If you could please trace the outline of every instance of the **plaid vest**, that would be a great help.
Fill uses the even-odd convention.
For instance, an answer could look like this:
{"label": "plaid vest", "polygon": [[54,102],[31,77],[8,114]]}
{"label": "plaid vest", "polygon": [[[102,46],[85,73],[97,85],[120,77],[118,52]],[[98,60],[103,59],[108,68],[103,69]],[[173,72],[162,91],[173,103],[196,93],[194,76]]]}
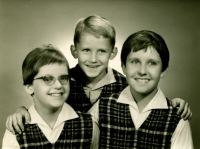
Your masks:
{"label": "plaid vest", "polygon": [[79,116],[78,118],[66,121],[64,125],[63,129],[57,141],[53,144],[50,143],[45,136],[41,130],[37,125],[38,124],[31,124],[25,125],[25,128],[22,134],[17,135],[17,140],[20,146],[20,148],[25,149],[55,149],[80,149],[84,148],[85,149],[89,149],[92,139],[93,124],[92,123],[91,117],[89,114],[85,114],[77,112]]}
{"label": "plaid vest", "polygon": [[100,136],[100,140],[99,145],[101,149],[111,148],[116,149],[120,148],[121,149],[130,149],[128,148],[135,149],[170,149],[172,135],[175,130],[178,123],[180,119],[176,113],[177,110],[172,108],[169,102],[167,98],[167,100],[169,109],[153,109],[147,118],[137,131],[133,123],[129,109],[129,105],[116,102],[120,94],[114,94],[108,98],[101,99],[99,105],[99,118]]}
{"label": "plaid vest", "polygon": [[[70,93],[68,98],[66,102],[71,106],[72,106],[75,111],[87,112],[92,106],[93,105],[90,101],[90,100],[85,93],[84,89],[83,88],[83,81],[82,79],[85,74],[84,73],[78,65],[77,66],[71,69],[70,70],[70,74],[74,80],[71,80],[70,83],[71,88],[70,89]],[[109,94],[121,92],[127,85],[127,82],[124,76],[115,70],[113,69],[112,68],[114,76],[116,80],[116,82],[104,86],[102,91],[100,95],[100,97],[106,97],[111,95]]]}

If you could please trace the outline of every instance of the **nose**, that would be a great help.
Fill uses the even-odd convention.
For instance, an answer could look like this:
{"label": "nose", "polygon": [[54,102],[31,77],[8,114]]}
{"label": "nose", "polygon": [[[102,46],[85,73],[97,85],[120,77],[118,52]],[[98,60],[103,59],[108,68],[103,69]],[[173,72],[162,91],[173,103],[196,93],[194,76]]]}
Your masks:
{"label": "nose", "polygon": [[60,89],[62,86],[62,85],[58,79],[56,79],[54,84],[53,85],[54,88]]}
{"label": "nose", "polygon": [[144,75],[146,75],[147,71],[147,69],[145,65],[142,64],[139,66],[138,73],[143,76]]}
{"label": "nose", "polygon": [[90,58],[91,63],[92,62],[96,62],[97,60],[97,56],[96,52],[92,52]]}

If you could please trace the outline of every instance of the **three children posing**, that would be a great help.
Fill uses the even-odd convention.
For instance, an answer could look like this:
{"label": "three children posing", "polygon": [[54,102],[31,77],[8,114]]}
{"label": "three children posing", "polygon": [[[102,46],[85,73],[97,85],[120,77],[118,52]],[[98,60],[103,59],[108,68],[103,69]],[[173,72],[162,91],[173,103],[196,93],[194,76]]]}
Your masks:
{"label": "three children posing", "polygon": [[[90,16],[85,19],[80,20],[77,25],[75,30],[74,41],[74,45],[71,46],[71,52],[74,58],[78,58],[78,63],[76,67],[70,69],[71,80],[70,81],[71,85],[71,89],[70,94],[66,102],[68,103],[77,111],[87,112],[99,98],[106,97],[113,93],[118,93],[122,91],[127,85],[126,80],[123,75],[108,66],[109,60],[113,60],[117,53],[117,49],[115,46],[115,30],[113,26],[105,19],[101,17],[97,16]],[[25,117],[26,122],[31,118],[25,108],[19,108],[13,115],[8,117],[6,124],[8,129],[13,132],[15,130],[19,132],[23,131],[22,117]],[[184,115],[186,119],[191,117],[191,113],[187,106],[184,105],[185,101],[178,99],[173,99],[172,101],[176,106],[177,102],[180,106],[179,111],[183,111],[182,117]]]}

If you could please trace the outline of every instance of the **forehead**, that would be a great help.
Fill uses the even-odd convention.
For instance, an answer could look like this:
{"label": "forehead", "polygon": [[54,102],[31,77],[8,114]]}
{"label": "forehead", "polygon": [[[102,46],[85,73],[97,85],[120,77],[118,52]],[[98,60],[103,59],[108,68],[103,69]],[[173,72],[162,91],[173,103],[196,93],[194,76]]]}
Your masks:
{"label": "forehead", "polygon": [[162,61],[161,60],[160,56],[159,54],[155,48],[153,47],[147,47],[147,49],[142,49],[138,51],[134,52],[136,51],[131,51],[128,55],[128,59],[131,58],[146,59],[153,59]]}
{"label": "forehead", "polygon": [[107,38],[105,38],[101,35],[96,36],[89,33],[88,33],[84,32],[86,33],[81,33],[79,40],[79,41],[76,45],[79,47],[84,48],[99,49],[112,49],[111,39]]}
{"label": "forehead", "polygon": [[65,63],[61,64],[55,63],[56,64],[51,64],[45,65],[40,68],[38,73],[37,76],[51,75],[55,77],[57,77],[61,75],[67,74],[69,73],[68,71],[67,64],[63,64]]}

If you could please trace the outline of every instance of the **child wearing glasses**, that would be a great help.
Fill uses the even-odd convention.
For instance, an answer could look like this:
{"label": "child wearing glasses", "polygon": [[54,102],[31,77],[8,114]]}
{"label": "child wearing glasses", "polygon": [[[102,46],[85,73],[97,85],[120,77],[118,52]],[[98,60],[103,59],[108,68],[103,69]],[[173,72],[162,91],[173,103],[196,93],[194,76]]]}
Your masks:
{"label": "child wearing glasses", "polygon": [[2,147],[6,149],[11,148],[79,148],[98,148],[98,143],[99,131],[97,126],[92,120],[90,114],[84,114],[79,112],[75,112],[72,107],[65,102],[69,95],[70,91],[70,86],[69,65],[67,60],[63,54],[59,50],[55,49],[52,45],[48,45],[41,48],[37,48],[31,51],[26,57],[24,61],[22,66],[23,80],[26,92],[32,96],[33,100],[33,104],[28,110],[30,114],[31,118],[31,123],[24,125],[24,130],[21,134],[13,135],[10,131],[6,130],[3,140],[3,145]]}
{"label": "child wearing glasses", "polygon": [[93,120],[99,123],[100,133],[100,140],[99,144],[100,148],[104,149],[108,148],[125,149],[129,148],[146,149],[154,148],[159,149],[193,149],[192,137],[189,122],[182,119],[176,114],[176,109],[173,108],[169,100],[164,95],[158,85],[160,79],[166,75],[166,71],[168,67],[169,57],[169,52],[166,44],[163,38],[155,32],[144,30],[130,35],[126,40],[123,45],[121,53],[121,65],[127,81],[129,85],[120,93],[115,93],[110,96],[102,98],[95,104],[89,112],[93,115]]}

